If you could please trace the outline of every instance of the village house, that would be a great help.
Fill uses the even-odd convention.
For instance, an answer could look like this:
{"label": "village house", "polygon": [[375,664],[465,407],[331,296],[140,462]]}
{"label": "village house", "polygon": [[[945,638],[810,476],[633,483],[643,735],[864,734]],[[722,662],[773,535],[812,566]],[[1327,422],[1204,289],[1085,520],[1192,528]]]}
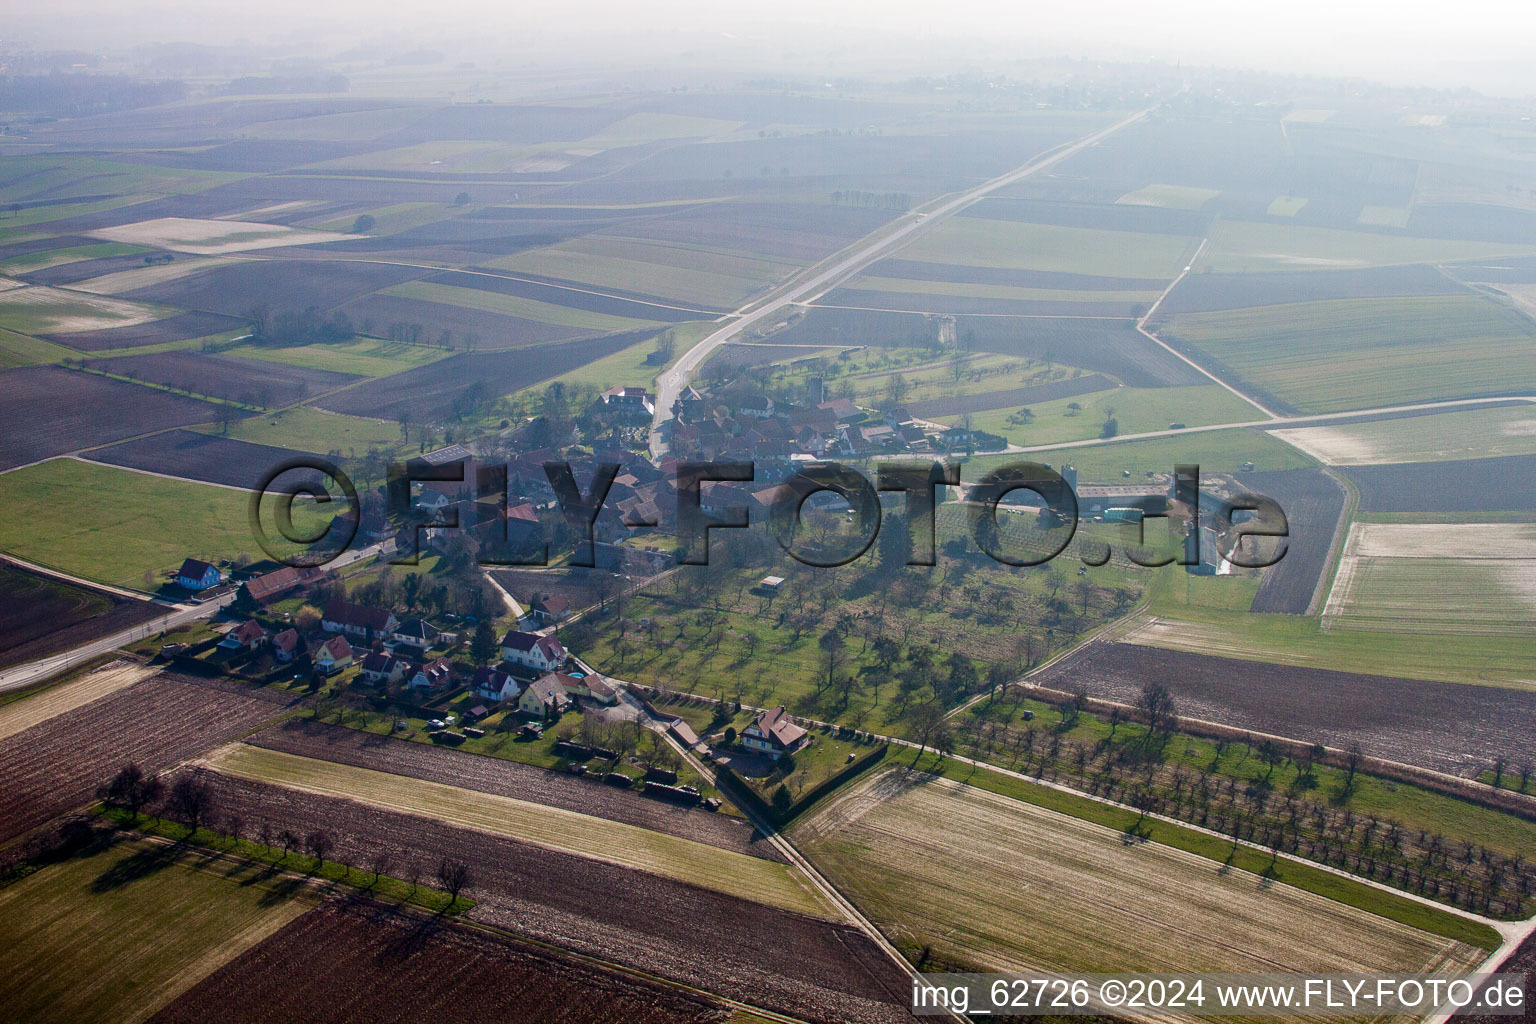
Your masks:
{"label": "village house", "polygon": [[574,674],[556,673],[569,698],[585,697],[603,705],[612,706],[617,702],[617,691],[605,680],[595,674]]}
{"label": "village house", "polygon": [[217,586],[223,582],[223,575],[216,567],[206,562],[188,557],[178,571],[176,581],[182,588],[193,592],[205,590]]}
{"label": "village house", "polygon": [[393,613],[386,609],[356,604],[341,600],[333,600],[326,603],[322,618],[322,629],[329,632],[359,636],[369,640],[391,633],[400,625]]}
{"label": "village house", "polygon": [[572,701],[559,677],[554,673],[548,673],[529,684],[520,697],[518,703],[519,711],[526,716],[547,721],[557,718],[570,707]]}
{"label": "village house", "polygon": [[403,679],[410,667],[407,660],[386,652],[371,652],[361,662],[361,676],[368,682],[376,685],[382,683],[398,683]]}
{"label": "village house", "polygon": [[299,635],[295,629],[289,628],[278,633],[272,640],[273,652],[279,662],[291,662],[296,655],[300,645]]}
{"label": "village house", "polygon": [[642,386],[617,386],[602,393],[601,400],[604,405],[621,411],[631,411],[649,416],[654,414],[654,405],[655,397]]}
{"label": "village house", "polygon": [[413,618],[398,625],[391,633],[389,639],[395,644],[414,648],[419,654],[438,644],[443,637],[452,635],[443,633],[425,619]]}
{"label": "village house", "polygon": [[777,708],[759,713],[740,735],[742,744],[752,752],[766,755],[776,759],[799,749],[808,742],[809,734],[790,719],[785,707],[781,705]]}
{"label": "village house", "polygon": [[327,677],[343,670],[352,664],[354,660],[352,648],[344,637],[336,636],[327,640],[319,646],[312,657],[312,662],[316,670]]}
{"label": "village house", "polygon": [[497,667],[482,667],[475,672],[470,687],[476,695],[493,701],[515,701],[521,690],[521,685],[512,675]]}
{"label": "village house", "polygon": [[554,672],[564,667],[568,657],[566,649],[552,637],[514,630],[508,632],[501,641],[501,650],[504,661],[541,673]]}
{"label": "village house", "polygon": [[407,684],[411,689],[440,689],[446,686],[451,679],[451,668],[448,662],[444,659],[439,658],[418,668],[415,673],[409,676]]}
{"label": "village house", "polygon": [[222,649],[234,651],[239,650],[255,651],[267,642],[268,634],[262,626],[253,620],[247,620],[238,626],[228,631],[218,645]]}
{"label": "village house", "polygon": [[538,597],[531,601],[529,607],[529,615],[539,622],[546,625],[558,622],[568,617],[572,612],[571,603],[561,596]]}
{"label": "village house", "polygon": [[305,584],[321,577],[325,574],[317,569],[286,566],[280,569],[252,578],[241,585],[242,595],[247,599],[261,605],[265,605],[279,599]]}

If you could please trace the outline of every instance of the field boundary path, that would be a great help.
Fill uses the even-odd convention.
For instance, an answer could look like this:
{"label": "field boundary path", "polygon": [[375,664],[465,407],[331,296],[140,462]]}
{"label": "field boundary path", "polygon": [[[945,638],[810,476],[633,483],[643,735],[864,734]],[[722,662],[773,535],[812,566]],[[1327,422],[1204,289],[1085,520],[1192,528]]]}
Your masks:
{"label": "field boundary path", "polygon": [[805,272],[765,298],[757,299],[738,309],[736,320],[701,340],[656,379],[656,402],[649,443],[653,456],[664,455],[667,449],[661,428],[670,418],[673,404],[692,375],[715,350],[750,327],[765,320],[787,306],[822,293],[882,257],[905,246],[918,235],[990,193],[1045,170],[1148,116],[1156,106],[1140,111],[1079,140],[1051,150],[1024,165],[950,198],[933,201],[908,213]]}

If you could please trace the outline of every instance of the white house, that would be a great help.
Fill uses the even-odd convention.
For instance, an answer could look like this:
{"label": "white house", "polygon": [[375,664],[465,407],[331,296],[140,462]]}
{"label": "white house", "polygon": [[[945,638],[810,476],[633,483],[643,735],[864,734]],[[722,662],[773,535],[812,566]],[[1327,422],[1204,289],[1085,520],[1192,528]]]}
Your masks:
{"label": "white house", "polygon": [[298,650],[300,642],[299,635],[295,629],[289,628],[275,635],[272,641],[272,645],[275,656],[279,661],[288,662],[294,658]]}
{"label": "white house", "polygon": [[740,735],[742,744],[750,751],[777,758],[800,749],[808,740],[808,733],[790,719],[783,705],[777,708],[759,713]]}
{"label": "white house", "polygon": [[568,657],[566,649],[553,637],[514,630],[507,633],[500,644],[504,661],[541,673],[554,672],[564,667]]}
{"label": "white house", "polygon": [[517,679],[507,672],[495,667],[482,667],[476,671],[471,686],[476,695],[494,701],[515,701],[521,690],[521,686]]}
{"label": "white house", "polygon": [[228,650],[247,650],[254,651],[267,642],[267,631],[253,620],[248,620],[238,626],[228,631],[218,647]]}
{"label": "white house", "polygon": [[573,674],[557,673],[556,675],[570,697],[585,697],[608,706],[614,705],[617,701],[617,691],[606,680],[595,674]]}
{"label": "white house", "polygon": [[407,685],[414,689],[437,689],[446,686],[451,677],[451,669],[449,663],[444,659],[440,658],[419,667],[408,679]]}
{"label": "white house", "polygon": [[398,682],[404,678],[410,666],[406,660],[389,653],[375,652],[366,656],[361,663],[361,674],[364,679],[373,684]]}
{"label": "white house", "polygon": [[341,600],[327,601],[322,617],[322,628],[328,632],[356,635],[370,640],[377,636],[389,635],[399,626],[398,620],[390,610],[356,604]]}

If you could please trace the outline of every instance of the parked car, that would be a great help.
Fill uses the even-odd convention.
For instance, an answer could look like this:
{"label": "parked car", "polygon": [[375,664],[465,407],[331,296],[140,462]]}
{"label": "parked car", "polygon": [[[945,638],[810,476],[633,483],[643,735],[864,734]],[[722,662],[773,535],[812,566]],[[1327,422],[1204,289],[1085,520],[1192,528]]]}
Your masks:
{"label": "parked car", "polygon": [[427,723],[430,728],[437,729],[442,729],[447,727],[447,723],[440,719],[432,719]]}

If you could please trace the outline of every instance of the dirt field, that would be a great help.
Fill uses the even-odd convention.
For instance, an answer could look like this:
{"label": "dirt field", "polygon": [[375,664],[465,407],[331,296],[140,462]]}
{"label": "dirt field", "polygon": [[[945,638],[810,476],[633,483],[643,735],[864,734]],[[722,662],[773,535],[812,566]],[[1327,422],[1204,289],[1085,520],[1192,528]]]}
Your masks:
{"label": "dirt field", "polygon": [[1343,629],[1515,636],[1527,636],[1536,608],[1536,526],[1525,524],[1402,524],[1354,523],[1324,612],[1325,625]]}
{"label": "dirt field", "polygon": [[1459,775],[1473,777],[1502,755],[1513,764],[1536,759],[1536,695],[1515,690],[1275,665],[1122,643],[1097,643],[1032,677],[1043,686],[1067,690],[1083,686],[1091,696],[1131,703],[1147,681],[1162,681],[1173,693],[1182,715],[1342,748],[1358,741],[1368,754]]}
{"label": "dirt field", "polygon": [[1285,512],[1290,531],[1286,553],[1280,562],[1266,570],[1250,610],[1256,612],[1306,615],[1321,577],[1328,565],[1328,555],[1345,501],[1345,491],[1319,468],[1243,474],[1239,481],[1252,492],[1274,498]]}
{"label": "dirt field", "polygon": [[295,229],[279,225],[223,220],[202,220],[180,217],[165,217],[124,225],[97,229],[92,235],[110,240],[204,255],[213,255],[267,248],[346,240],[351,235]]}
{"label": "dirt field", "polygon": [[35,695],[0,707],[0,741],[139,682],[154,674],[156,670],[131,661],[117,661],[85,674],[74,680],[50,687]]}
{"label": "dirt field", "polygon": [[313,305],[324,311],[383,288],[421,277],[429,271],[408,266],[350,261],[287,259],[240,259],[211,267],[204,272],[180,276],[124,294],[141,301],[161,303],[182,308],[239,316],[263,302],[276,312],[301,311]]}
{"label": "dirt field", "polygon": [[832,911],[797,869],[584,813],[405,776],[238,744],[217,753],[210,763],[222,773],[361,802],[375,807],[438,819],[444,822],[691,883],[777,907],[814,915],[826,915]]}
{"label": "dirt field", "polygon": [[428,878],[443,855],[470,863],[476,875],[465,893],[478,901],[470,918],[720,994],[751,993],[754,1003],[807,1020],[863,1022],[909,1021],[905,977],[854,928],[765,907],[684,883],[422,818],[207,772],[219,808],[242,815],[250,827],[326,828],[338,839],[334,860],[358,860],[379,849],[394,852],[405,866],[394,869],[408,878],[411,864],[420,865]]}
{"label": "dirt field", "polygon": [[[322,1020],[329,1024],[364,1024],[405,1019],[458,1024],[482,1024],[487,1020],[568,1024],[699,1024],[722,1019],[727,1011],[705,998],[588,965],[506,939],[441,922],[400,916],[370,904],[332,902],[309,912],[228,964],[152,1017],[152,1024],[199,1024],[211,1020],[237,1020],[251,1024],[288,1024]],[[347,992],[344,1000],[326,996],[339,988]]]}
{"label": "dirt field", "polygon": [[150,603],[80,586],[0,561],[0,651],[0,667],[29,661],[71,648],[95,637],[105,635],[164,615],[167,609]]}
{"label": "dirt field", "polygon": [[0,843],[5,843],[53,817],[87,802],[98,785],[129,760],[150,771],[159,771],[240,734],[280,710],[275,697],[262,691],[249,691],[249,695],[225,692],[206,681],[163,673],[51,718],[0,740],[0,772],[8,782],[0,796]]}
{"label": "dirt field", "polygon": [[1528,511],[1536,506],[1536,454],[1501,458],[1449,461],[1432,463],[1352,467],[1345,471],[1361,490],[1361,512],[1412,515],[1426,521],[1441,517],[1474,515],[1503,510]]}
{"label": "dirt field", "polygon": [[296,367],[257,359],[176,351],[137,356],[92,360],[89,365],[93,369],[150,383],[166,385],[214,398],[271,408],[294,404],[312,395],[332,390],[361,379],[357,375]]}
{"label": "dirt field", "polygon": [[[247,489],[255,489],[266,474],[302,456],[299,452],[217,436],[182,430],[174,430],[92,451],[87,457],[92,461]],[[319,479],[318,473],[299,471],[284,474],[275,482],[287,488],[302,479]]]}
{"label": "dirt field", "polygon": [[1333,426],[1319,426],[1271,431],[1276,436],[1328,463],[1349,466],[1456,460],[1536,454],[1536,409],[1524,402],[1510,406]]}
{"label": "dirt field", "polygon": [[668,804],[570,775],[520,763],[390,738],[299,718],[260,733],[249,740],[254,746],[422,779],[579,812],[770,860],[783,860],[770,844],[755,840],[754,830],[741,819]]}
{"label": "dirt field", "polygon": [[1448,972],[1478,962],[1480,951],[1239,870],[1226,871],[1202,858],[1153,843],[1127,846],[1116,831],[922,773],[894,770],[865,781],[794,831],[803,848],[902,946],[930,945],[945,959],[995,971],[1219,971]]}
{"label": "dirt field", "polygon": [[0,371],[0,389],[7,397],[0,411],[0,436],[6,439],[0,458],[0,471],[152,430],[213,421],[215,408],[208,403],[95,375],[54,366],[36,366]]}

